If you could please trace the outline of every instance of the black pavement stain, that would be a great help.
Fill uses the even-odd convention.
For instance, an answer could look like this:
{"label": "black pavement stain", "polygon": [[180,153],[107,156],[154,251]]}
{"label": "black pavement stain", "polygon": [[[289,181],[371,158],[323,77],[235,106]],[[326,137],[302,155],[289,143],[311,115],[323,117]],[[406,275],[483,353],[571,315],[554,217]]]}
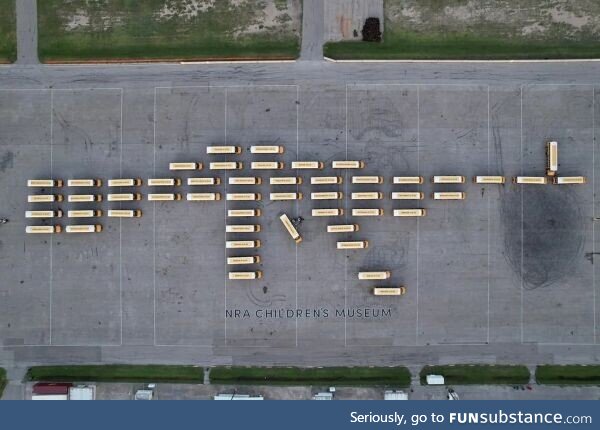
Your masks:
{"label": "black pavement stain", "polygon": [[371,248],[363,260],[359,271],[371,271],[390,270],[393,268],[402,271],[406,265],[406,249],[398,242],[396,246],[386,245]]}
{"label": "black pavement stain", "polygon": [[14,153],[9,150],[4,152],[0,160],[0,171],[4,172],[7,168],[13,168]]}
{"label": "black pavement stain", "polygon": [[[525,186],[521,189],[513,186],[501,194],[501,207],[504,232],[505,257],[514,272],[521,275],[523,282],[523,288],[531,290],[552,285],[569,276],[574,270],[575,266],[583,256],[584,234],[583,219],[576,195],[567,187],[561,188],[548,185],[546,186]],[[521,201],[525,210],[521,211]],[[521,228],[521,217],[524,224]]]}

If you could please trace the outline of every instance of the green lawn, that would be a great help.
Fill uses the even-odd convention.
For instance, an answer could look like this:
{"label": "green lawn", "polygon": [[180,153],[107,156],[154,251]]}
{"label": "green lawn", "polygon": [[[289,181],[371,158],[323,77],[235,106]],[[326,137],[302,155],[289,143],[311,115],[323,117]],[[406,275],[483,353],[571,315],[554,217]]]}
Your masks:
{"label": "green lawn", "polygon": [[426,375],[432,374],[444,376],[446,385],[467,385],[480,384],[485,385],[494,384],[509,385],[516,384],[520,385],[528,383],[530,377],[529,370],[524,366],[496,365],[447,365],[445,366],[425,366],[420,373],[421,384],[426,385]]}
{"label": "green lawn", "polygon": [[474,2],[456,0],[384,0],[384,22],[383,43],[370,43],[351,41],[325,44],[324,52],[327,57],[338,59],[501,59],[538,59],[599,58],[600,52],[600,2],[573,2],[566,0],[482,0]]}
{"label": "green lawn", "polygon": [[587,366],[577,365],[541,365],[536,368],[536,381],[540,384],[573,385],[600,385],[600,365],[594,365]]}
{"label": "green lawn", "polygon": [[279,367],[272,368],[250,367],[217,367],[210,370],[210,377],[211,383],[216,384],[278,385],[310,385],[359,386],[383,386],[406,387],[410,385],[410,372],[404,367],[375,368],[359,367],[350,368],[342,367],[316,368],[311,369]]}
{"label": "green lawn", "polygon": [[386,33],[386,39],[383,43],[355,42],[347,42],[327,43],[324,47],[324,56],[339,60],[348,59],[382,59],[386,60],[395,59],[436,60],[461,59],[479,60],[486,59],[555,59],[596,58],[600,57],[600,43],[590,43],[586,42],[578,43],[567,41],[539,42],[499,39],[491,39],[477,38],[469,35],[441,37],[437,38],[408,34],[391,35]]}
{"label": "green lawn", "polygon": [[16,32],[15,0],[0,0],[0,63],[6,63],[15,62],[17,55]]}
{"label": "green lawn", "polygon": [[188,366],[150,365],[79,365],[74,366],[44,366],[30,367],[24,379],[31,381],[49,381],[53,382],[90,381],[118,382],[122,381],[137,382],[203,382],[203,371],[202,367]]}
{"label": "green lawn", "polygon": [[277,0],[199,0],[193,3],[203,8],[190,9],[190,2],[185,0],[146,0],[142,1],[120,0],[38,0],[39,54],[41,60],[47,62],[76,61],[117,60],[243,59],[294,58],[299,54],[299,41],[301,6],[297,0],[290,0],[295,7],[287,9],[288,2]]}
{"label": "green lawn", "polygon": [[6,372],[4,368],[0,368],[0,399],[2,398],[3,392],[5,387],[7,383],[6,376]]}

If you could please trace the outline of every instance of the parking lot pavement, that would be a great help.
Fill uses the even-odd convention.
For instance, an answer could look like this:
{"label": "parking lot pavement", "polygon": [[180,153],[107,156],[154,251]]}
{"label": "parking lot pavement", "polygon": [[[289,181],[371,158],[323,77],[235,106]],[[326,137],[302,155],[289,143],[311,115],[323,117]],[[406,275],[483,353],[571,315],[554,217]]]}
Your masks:
{"label": "parking lot pavement", "polygon": [[[322,78],[308,83],[309,66],[241,67],[239,76],[227,69],[218,80],[212,81],[221,66],[194,74],[182,68],[172,75],[156,75],[144,66],[100,68],[103,78],[86,69],[50,68],[43,79],[37,69],[0,69],[0,102],[1,198],[8,203],[1,214],[12,220],[2,227],[0,258],[10,269],[0,273],[0,342],[18,363],[103,362],[147,362],[221,364],[418,364],[444,362],[593,362],[598,359],[595,248],[595,136],[598,119],[598,86],[588,84],[595,62],[576,73],[569,64],[563,71],[578,84],[555,83],[557,70],[515,65],[514,74],[492,83],[481,82],[490,65],[472,66],[472,80],[450,78],[458,66],[448,65],[439,79],[416,82],[413,65],[403,66],[407,83],[393,83],[389,65],[368,69],[386,80],[365,77],[366,69],[350,65],[343,80],[337,64],[311,68]],[[140,208],[144,215],[138,219],[98,218],[105,231],[96,235],[25,236],[26,195],[37,191],[24,186],[29,178],[124,177],[168,177],[170,161],[237,160],[245,164],[240,176],[258,175],[264,180],[260,186],[228,186],[229,171],[177,172],[184,184],[174,190],[185,196],[182,202],[106,202],[76,205],[65,201],[53,208]],[[262,280],[228,281],[225,223],[244,223],[226,218],[226,209],[260,207],[261,233],[226,235],[239,240],[248,235],[260,240]],[[544,175],[546,138],[559,140],[559,174],[587,176],[586,185],[526,187],[509,183],[513,175]],[[323,171],[252,171],[248,164],[256,160],[324,160]],[[406,286],[404,297],[374,297],[370,292],[375,283],[356,280],[360,270],[391,270],[392,276],[384,286]],[[224,197],[216,202],[186,202],[190,176],[220,176],[222,183],[209,189]],[[302,201],[271,202],[269,176],[300,175],[304,183],[279,189],[304,194]],[[391,184],[391,176],[422,175],[426,183],[409,189],[423,191],[425,198],[419,201],[390,200],[390,192],[405,189]],[[383,185],[352,185],[353,171],[332,170],[331,160],[360,159],[366,163],[360,174],[385,176]],[[276,218],[282,213],[305,218],[299,229],[304,241],[296,246]],[[208,156],[204,149],[211,144],[239,145],[243,150],[239,156]],[[480,174],[505,174],[505,186],[475,186],[470,177]],[[247,149],[252,144],[283,145],[285,154],[254,157]],[[428,209],[426,218],[396,219],[391,211],[415,205]],[[328,223],[359,223],[360,232],[335,236],[325,233]],[[465,201],[433,201],[429,196],[433,190],[465,191]],[[311,210],[332,205],[345,209],[345,216],[329,219],[311,217]],[[367,250],[339,251],[334,248],[340,238],[370,241]],[[466,176],[465,184],[433,186],[428,178],[437,174]],[[227,202],[226,192],[261,192],[261,202]],[[311,175],[342,175],[343,184],[319,187],[309,184]],[[25,77],[61,85],[53,89],[16,88]],[[311,201],[311,191],[343,191],[341,201]],[[385,216],[368,218],[352,216],[352,208],[382,208]],[[351,193],[359,191],[383,192],[382,200],[351,200]],[[532,69],[546,80],[533,85],[522,76]],[[63,187],[61,194],[80,193],[78,189]],[[106,184],[96,191],[106,197]],[[62,217],[64,225],[79,221]],[[143,186],[143,194],[158,190]],[[435,69],[423,68],[425,78]]]}

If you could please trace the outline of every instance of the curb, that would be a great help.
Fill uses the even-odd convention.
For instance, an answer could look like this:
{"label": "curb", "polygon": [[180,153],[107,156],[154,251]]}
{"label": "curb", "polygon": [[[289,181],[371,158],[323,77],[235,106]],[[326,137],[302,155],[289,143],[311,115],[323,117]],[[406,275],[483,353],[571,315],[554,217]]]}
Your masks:
{"label": "curb", "polygon": [[222,61],[180,61],[179,64],[182,65],[195,65],[228,64],[281,64],[296,63],[298,60],[241,60],[237,61],[233,60],[226,60]]}
{"label": "curb", "polygon": [[390,60],[384,60],[370,59],[362,60],[358,59],[354,60],[338,60],[328,57],[324,57],[324,61],[335,63],[413,63],[484,63],[498,63],[502,64],[519,63],[577,63],[600,62],[600,59],[547,59],[539,60],[541,59],[521,60],[441,60],[412,60],[408,59]]}

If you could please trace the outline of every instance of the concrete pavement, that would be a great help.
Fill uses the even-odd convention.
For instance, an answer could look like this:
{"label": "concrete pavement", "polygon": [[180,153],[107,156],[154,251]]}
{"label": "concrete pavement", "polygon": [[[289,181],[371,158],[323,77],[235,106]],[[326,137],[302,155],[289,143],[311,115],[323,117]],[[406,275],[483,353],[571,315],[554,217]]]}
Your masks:
{"label": "concrete pavement", "polygon": [[[140,157],[147,148],[153,149],[152,106],[155,87],[195,85],[240,85],[252,87],[263,84],[290,84],[299,86],[301,105],[300,117],[309,124],[319,117],[329,118],[335,110],[343,109],[345,84],[367,83],[376,84],[419,84],[425,86],[490,85],[501,93],[507,88],[540,88],[551,85],[598,86],[600,63],[472,63],[340,64],[300,62],[295,64],[249,65],[175,65],[171,64],[106,66],[27,66],[17,65],[0,67],[0,88],[8,90],[4,95],[22,103],[23,109],[33,106],[48,106],[52,102],[58,114],[60,106],[68,107],[73,99],[69,92],[55,91],[51,101],[49,93],[24,91],[34,89],[119,88],[95,98],[111,109],[95,108],[95,118],[110,114],[111,121],[119,123],[120,88],[123,88],[124,141],[149,146],[124,146],[124,157]],[[421,364],[461,362],[504,362],[530,364],[549,363],[598,362],[600,354],[596,344],[497,343],[469,345],[426,345],[382,346],[375,349],[357,345],[340,350],[326,343],[305,348],[251,347],[230,345],[180,346],[155,346],[152,328],[152,290],[144,289],[149,283],[145,282],[137,289],[124,289],[125,327],[122,346],[20,346],[10,336],[5,342],[4,349],[14,354],[15,361],[21,365],[70,361],[75,363],[146,362],[217,364],[294,364],[310,366],[344,364]],[[36,118],[43,127],[40,134],[24,135],[21,127],[5,142],[22,152],[26,149],[20,142],[25,137],[32,143],[42,142],[42,149],[49,136],[48,112],[42,110]],[[315,95],[328,89],[331,96],[323,111],[312,112],[318,104]],[[130,237],[134,248],[145,237],[135,234]],[[89,103],[84,92],[77,96],[81,103]],[[29,321],[23,328],[40,330]],[[42,296],[47,297],[46,287],[40,284]],[[59,142],[58,130],[53,130],[55,142]],[[36,156],[41,163],[46,158],[38,152]],[[132,270],[142,262],[132,260]],[[61,159],[54,152],[55,167]],[[2,273],[7,286],[9,272]],[[67,163],[69,154],[65,152],[61,156]],[[492,89],[492,107],[497,102]],[[40,324],[44,323],[43,314],[38,314]],[[18,325],[14,325],[9,331],[21,330]],[[48,343],[48,338],[40,337],[38,341]],[[55,267],[63,263],[55,257]],[[66,146],[57,144],[56,151]],[[336,127],[344,127],[343,119]],[[147,175],[143,168],[138,174]],[[4,225],[3,233],[10,234]],[[15,238],[23,236],[15,231]],[[506,143],[512,148],[515,142]]]}
{"label": "concrete pavement", "polygon": [[305,61],[323,61],[324,27],[324,0],[304,0],[303,4],[302,29],[302,36],[300,60]]}
{"label": "concrete pavement", "polygon": [[[358,96],[344,115],[345,92],[360,94],[362,84],[405,86],[389,99],[396,103],[415,92],[408,87],[417,84],[422,91],[429,89],[430,103],[427,113],[433,122],[450,96],[438,96],[438,88],[452,95],[452,88],[466,87],[478,98],[475,105],[459,119],[475,117],[485,111],[481,86],[491,86],[491,110],[501,120],[479,121],[478,129],[491,124],[490,133],[509,129],[503,144],[514,157],[520,145],[518,115],[519,90],[524,91],[533,111],[535,106],[550,106],[552,103],[542,103],[557,93],[558,107],[564,102],[577,108],[565,116],[574,120],[586,119],[585,129],[591,132],[593,111],[597,116],[600,109],[593,108],[598,102],[600,62],[549,62],[549,63],[392,63],[392,64],[333,64],[320,61],[301,61],[294,64],[213,64],[213,65],[151,64],[151,65],[46,66],[36,64],[34,0],[19,1],[19,63],[9,66],[0,66],[0,89],[7,98],[0,104],[1,117],[6,120],[1,150],[6,152],[6,176],[1,178],[15,187],[24,185],[21,177],[34,169],[41,171],[52,164],[48,162],[50,138],[55,142],[53,161],[54,168],[72,168],[71,161],[88,160],[91,169],[98,161],[87,147],[68,142],[106,142],[106,151],[99,155],[102,161],[107,153],[112,161],[121,157],[132,161],[131,172],[144,176],[152,166],[153,148],[163,162],[171,155],[169,151],[179,151],[180,147],[167,144],[193,144],[198,140],[215,137],[202,134],[205,127],[188,139],[191,120],[176,128],[172,119],[188,118],[189,112],[205,112],[208,126],[216,127],[221,117],[209,116],[218,110],[202,111],[200,107],[217,106],[215,97],[224,92],[220,87],[245,87],[228,93],[229,102],[234,104],[229,126],[237,119],[238,130],[255,133],[267,129],[272,124],[281,127],[281,118],[289,122],[285,136],[295,143],[296,114],[305,126],[299,128],[310,151],[340,150],[334,146],[344,141],[348,118],[358,124],[357,130],[347,134],[360,145],[363,135],[373,133],[370,124],[377,123],[383,132],[397,138],[405,129],[398,126],[400,117],[377,97]],[[26,365],[71,363],[192,363],[213,366],[215,364],[271,365],[302,365],[302,366],[422,364],[484,362],[534,365],[540,363],[600,363],[600,349],[594,336],[589,342],[529,342],[519,338],[517,301],[503,301],[506,297],[518,297],[519,289],[511,290],[511,283],[498,283],[504,289],[498,297],[502,309],[495,327],[500,340],[492,343],[464,344],[414,344],[395,343],[375,347],[339,344],[343,337],[335,330],[327,331],[324,324],[309,327],[315,338],[325,335],[320,345],[281,347],[280,345],[156,345],[156,332],[152,324],[153,301],[151,280],[127,283],[120,297],[113,282],[103,295],[110,293],[115,300],[122,296],[124,311],[124,329],[120,334],[118,324],[118,306],[109,308],[109,337],[102,339],[114,345],[85,345],[84,339],[77,337],[81,345],[50,345],[46,324],[48,292],[44,282],[45,273],[25,270],[19,264],[29,264],[20,257],[25,248],[21,231],[13,231],[11,224],[2,227],[3,247],[0,248],[0,260],[13,269],[0,272],[1,295],[11,309],[1,316],[5,333],[18,332],[18,336],[7,335],[2,340],[0,363],[8,368],[16,381]],[[256,92],[259,85],[297,85],[300,102],[296,105],[295,92],[272,91],[276,105],[293,115],[283,115],[277,121],[259,123],[261,116],[242,111],[246,106],[261,106]],[[124,272],[127,277],[144,272],[149,258],[136,259],[152,231],[142,227],[136,234],[125,235],[125,256],[133,256]],[[312,37],[305,38],[302,59],[319,60],[319,40],[324,40],[317,19],[307,19],[305,32]],[[192,319],[184,317],[179,321],[203,329],[206,316],[216,302],[199,300],[189,311]],[[531,319],[541,331],[532,332],[539,339],[564,329],[560,324],[542,331],[544,320],[537,312],[545,302],[532,298]],[[210,88],[206,95],[202,90],[193,90],[189,105],[177,101],[178,91],[170,88],[184,85]],[[434,337],[453,336],[444,332],[444,320],[435,321],[431,311],[431,326],[421,325],[427,329],[438,329]],[[177,316],[176,306],[188,303],[176,297],[167,283],[164,292],[167,300],[172,300],[173,316]],[[167,127],[153,131],[153,102],[158,98],[158,114]],[[43,273],[31,283],[41,289],[38,291],[24,289],[17,281]],[[57,274],[70,274],[64,260],[54,254],[55,269]],[[64,244],[54,250],[74,260],[83,258],[75,247],[72,255]],[[430,129],[432,143],[440,132],[450,135],[454,124]],[[6,396],[19,398],[22,388],[18,383],[10,383]],[[546,312],[547,322],[562,309],[567,315],[579,315],[579,311],[568,314],[568,308],[556,305],[552,312]],[[586,318],[591,308],[589,300],[584,329],[586,333],[596,326],[596,317]],[[485,139],[473,139],[472,146],[487,157]],[[465,253],[474,262],[486,253],[484,249],[467,250]],[[541,117],[531,127],[531,135],[548,126]],[[72,311],[79,301],[64,302],[64,314]],[[118,243],[118,230],[110,232],[108,244]],[[27,319],[20,309],[37,309],[31,319]],[[315,18],[323,0],[311,2]],[[423,396],[437,396],[440,393],[428,386]],[[35,338],[40,346],[28,346],[24,339]],[[72,291],[63,291],[64,300],[73,300]],[[474,99],[467,97],[457,107],[470,105]],[[42,261],[50,255],[40,243]],[[413,166],[415,160],[403,157],[399,161]],[[16,187],[2,190],[9,199]],[[104,166],[118,172],[118,165],[113,162]],[[80,336],[79,326],[66,336]],[[404,330],[405,326],[397,323],[390,330]],[[181,136],[181,142],[167,142],[173,136]],[[589,135],[580,140],[597,145]],[[160,137],[165,141],[165,152],[160,151]],[[407,113],[416,103],[404,103]],[[311,287],[324,289],[317,279]],[[25,116],[14,115],[18,105]],[[119,133],[126,144],[121,152]],[[589,160],[589,154],[579,151],[579,156]],[[48,119],[54,113],[56,129]],[[242,130],[242,124],[251,123],[250,129]],[[477,396],[466,389],[464,396]],[[383,94],[393,87],[381,87]],[[548,95],[538,99],[535,92]],[[13,211],[18,205],[1,209]],[[595,396],[584,389],[582,395]],[[196,103],[202,96],[207,103]],[[590,231],[591,243],[597,241]],[[164,239],[165,245],[176,242]],[[498,396],[509,395],[499,390]],[[462,160],[455,161],[463,169]],[[461,321],[462,314],[452,321]],[[194,329],[184,335],[194,335]],[[425,124],[425,114],[420,119]],[[154,144],[156,135],[159,145]]]}
{"label": "concrete pavement", "polygon": [[38,60],[37,45],[38,47],[37,0],[18,0],[16,3],[17,29],[17,63],[22,64],[37,64]]}

